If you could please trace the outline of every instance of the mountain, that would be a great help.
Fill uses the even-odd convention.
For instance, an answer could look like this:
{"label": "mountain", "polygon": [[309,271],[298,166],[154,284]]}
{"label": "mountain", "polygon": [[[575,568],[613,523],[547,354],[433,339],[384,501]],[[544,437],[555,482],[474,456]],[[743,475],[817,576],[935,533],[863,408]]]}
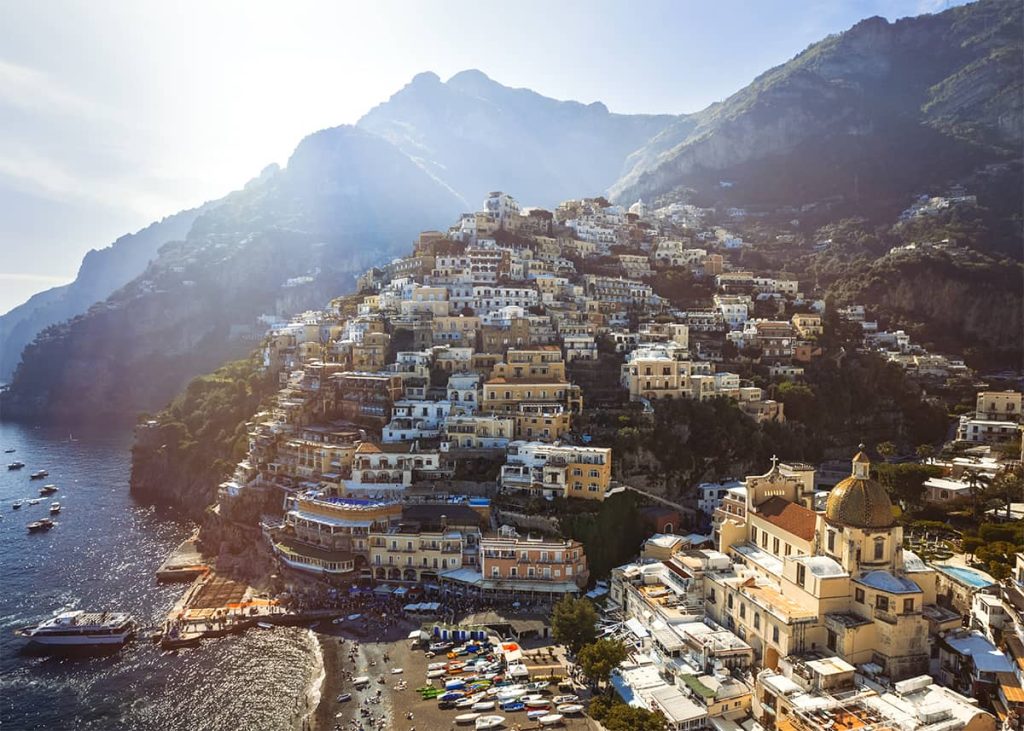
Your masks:
{"label": "mountain", "polygon": [[676,119],[670,115],[615,115],[599,102],[588,104],[550,99],[527,89],[506,88],[478,70],[465,70],[442,82],[435,73],[421,73],[384,103],[369,111],[357,125],[389,140],[462,198],[466,210],[473,210],[489,190],[509,191],[529,204],[552,206],[567,198],[601,194],[621,173],[627,156]]}
{"label": "mountain", "polygon": [[141,273],[163,243],[173,240],[183,239],[203,208],[182,211],[158,221],[135,233],[122,236],[106,248],[90,251],[85,255],[74,282],[38,293],[23,304],[0,316],[0,381],[6,381],[13,373],[20,359],[23,348],[40,332],[47,327],[84,313],[91,305],[104,299]]}
{"label": "mountain", "polygon": [[935,14],[902,19],[893,23],[877,17],[864,20],[847,31],[815,43],[787,63],[767,71],[742,90],[696,114],[678,118],[629,157],[626,172],[608,191],[619,202],[656,197],[679,188],[693,188],[703,202],[734,205],[799,206],[830,198],[863,208],[879,203],[904,206],[912,193],[959,178],[987,163],[1019,157],[1024,133],[1024,102],[1022,98],[1022,4],[1017,0],[984,0]]}
{"label": "mountain", "polygon": [[164,244],[144,272],[84,314],[44,331],[25,351],[8,391],[0,394],[0,413],[6,418],[62,420],[117,419],[164,405],[192,377],[248,352],[263,329],[256,322],[261,315],[290,314],[316,306],[351,288],[357,274],[391,255],[404,253],[419,229],[449,224],[462,209],[458,199],[382,138],[351,126],[320,131],[302,140],[284,168],[271,167],[243,188],[216,202],[196,218],[184,240]]}

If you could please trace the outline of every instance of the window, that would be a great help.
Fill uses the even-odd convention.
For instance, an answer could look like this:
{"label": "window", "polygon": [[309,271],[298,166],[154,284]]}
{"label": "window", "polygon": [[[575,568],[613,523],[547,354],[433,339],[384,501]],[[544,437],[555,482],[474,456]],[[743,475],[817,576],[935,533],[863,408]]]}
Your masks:
{"label": "window", "polygon": [[745,604],[740,603],[740,609],[739,613],[741,618],[745,618],[746,614],[746,608]]}
{"label": "window", "polygon": [[835,551],[835,531],[829,530],[827,533],[827,551],[834,553]]}
{"label": "window", "polygon": [[835,632],[831,630],[827,630],[827,639],[826,644],[829,650],[836,651],[837,645],[837,636]]}
{"label": "window", "polygon": [[791,555],[792,549],[791,545],[787,543],[786,543],[784,547],[784,555],[787,556]]}
{"label": "window", "polygon": [[773,553],[777,555],[779,554],[780,542],[779,537],[773,537]]}
{"label": "window", "polygon": [[914,599],[910,598],[911,599],[904,599],[903,604],[903,613],[912,613],[914,610]]}
{"label": "window", "polygon": [[758,535],[756,527],[751,527],[751,542],[756,545],[757,541],[757,535]]}
{"label": "window", "polygon": [[756,612],[755,612],[753,617],[754,621],[754,628],[759,630],[760,626],[760,614]]}
{"label": "window", "polygon": [[772,630],[772,641],[778,644],[780,635],[778,626],[773,625]]}
{"label": "window", "polygon": [[806,568],[802,563],[797,565],[797,584],[801,586],[805,586],[806,574]]}
{"label": "window", "polygon": [[879,537],[875,539],[874,544],[874,560],[879,561],[883,559],[884,555],[884,538]]}
{"label": "window", "polygon": [[865,601],[865,593],[863,589],[857,588],[855,591],[855,601],[863,604]]}
{"label": "window", "polygon": [[733,607],[733,596],[734,595],[731,594],[727,595],[727,606],[730,611]]}
{"label": "window", "polygon": [[881,595],[876,595],[876,609],[884,611],[888,611],[889,607],[889,600],[887,596]]}
{"label": "window", "polygon": [[761,544],[762,548],[767,548],[768,538],[768,533],[763,531],[762,530],[761,537]]}

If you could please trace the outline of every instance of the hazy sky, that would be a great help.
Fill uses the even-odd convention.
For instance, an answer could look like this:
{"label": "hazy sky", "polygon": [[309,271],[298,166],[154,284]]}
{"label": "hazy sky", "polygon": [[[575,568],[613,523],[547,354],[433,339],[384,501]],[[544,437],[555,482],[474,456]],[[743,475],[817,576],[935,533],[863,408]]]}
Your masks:
{"label": "hazy sky", "polygon": [[614,112],[692,112],[737,90],[763,70],[787,60],[814,41],[874,14],[893,19],[945,8],[946,0],[754,0],[562,1],[487,3],[466,0],[341,2],[181,0],[0,0],[0,313],[20,303],[32,293],[72,279],[84,253],[173,212],[219,196],[239,186],[270,162],[284,162],[301,137],[320,128],[354,122],[372,106],[385,100],[421,70],[434,70],[444,79],[465,68],[478,68],[505,85],[528,87],[551,97],[604,102]]}

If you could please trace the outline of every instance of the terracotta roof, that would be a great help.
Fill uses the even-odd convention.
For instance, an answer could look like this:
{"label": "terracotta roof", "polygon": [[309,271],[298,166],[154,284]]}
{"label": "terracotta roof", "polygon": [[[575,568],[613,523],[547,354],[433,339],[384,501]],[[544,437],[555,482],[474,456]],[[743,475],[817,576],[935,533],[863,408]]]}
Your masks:
{"label": "terracotta roof", "polygon": [[812,540],[815,534],[816,518],[816,513],[796,503],[788,501],[778,495],[770,498],[756,508],[756,515],[763,518],[768,522],[795,536],[807,541]]}

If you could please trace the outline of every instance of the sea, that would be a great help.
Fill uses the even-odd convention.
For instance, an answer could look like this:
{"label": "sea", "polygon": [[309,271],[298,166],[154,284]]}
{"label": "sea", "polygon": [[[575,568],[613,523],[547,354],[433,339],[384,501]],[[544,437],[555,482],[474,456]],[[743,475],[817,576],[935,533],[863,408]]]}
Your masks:
{"label": "sea", "polygon": [[[15,449],[0,460],[0,722],[3,731],[27,729],[89,729],[147,731],[289,730],[300,728],[317,701],[323,665],[315,635],[306,628],[278,628],[208,641],[196,648],[165,654],[149,640],[137,639],[115,654],[84,656],[36,655],[14,631],[66,608],[127,611],[144,627],[157,627],[187,584],[158,584],[153,573],[167,554],[195,529],[172,514],[135,501],[129,493],[131,431],[125,430],[80,431],[0,423],[0,450]],[[48,505],[55,499],[63,506],[52,531],[30,534],[25,525],[48,514]],[[59,492],[34,506],[10,507],[16,499],[37,497],[40,486],[55,483]],[[50,471],[45,480],[29,480],[30,473],[41,468]],[[27,466],[12,472],[5,466],[16,459]]]}

